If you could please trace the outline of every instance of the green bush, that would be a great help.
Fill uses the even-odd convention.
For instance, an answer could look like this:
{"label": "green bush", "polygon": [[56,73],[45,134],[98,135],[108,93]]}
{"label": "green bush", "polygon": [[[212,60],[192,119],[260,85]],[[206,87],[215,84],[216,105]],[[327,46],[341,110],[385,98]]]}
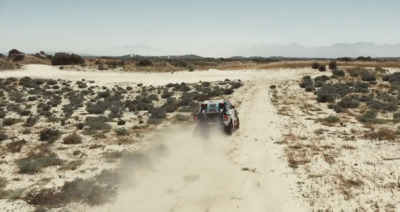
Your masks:
{"label": "green bush", "polygon": [[18,119],[11,118],[7,118],[3,120],[3,126],[11,126],[21,121]]}
{"label": "green bush", "polygon": [[130,133],[126,130],[128,129],[122,128],[115,128],[114,131],[117,135],[127,135]]}
{"label": "green bush", "polygon": [[108,131],[112,128],[111,127],[107,122],[111,120],[110,119],[104,116],[98,116],[96,117],[87,117],[85,121],[85,126],[88,126],[90,131]]}
{"label": "green bush", "polygon": [[332,115],[327,117],[323,120],[326,122],[331,123],[335,123],[340,122],[340,119],[336,116],[332,116]]}
{"label": "green bush", "polygon": [[53,129],[43,129],[45,130],[41,130],[39,135],[40,141],[45,141],[49,143],[53,143],[54,142],[58,139],[59,139],[61,135],[60,131]]}
{"label": "green bush", "polygon": [[359,121],[366,123],[378,123],[379,121],[379,119],[377,119],[377,113],[376,111],[368,110],[370,111],[366,111],[360,118]]}
{"label": "green bush", "polygon": [[143,66],[141,67],[146,66],[150,66],[154,64],[148,59],[142,59],[138,61],[136,65],[139,66]]}
{"label": "green bush", "polygon": [[0,142],[6,140],[8,137],[4,132],[0,132]]}
{"label": "green bush", "polygon": [[54,55],[52,59],[52,65],[70,65],[83,64],[85,63],[83,59],[79,55],[75,54],[71,54],[59,52]]}

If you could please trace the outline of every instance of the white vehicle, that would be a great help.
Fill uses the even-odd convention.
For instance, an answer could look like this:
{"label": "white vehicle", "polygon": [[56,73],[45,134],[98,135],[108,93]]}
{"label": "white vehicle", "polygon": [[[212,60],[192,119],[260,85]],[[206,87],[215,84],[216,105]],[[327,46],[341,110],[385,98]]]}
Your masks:
{"label": "white vehicle", "polygon": [[227,134],[231,135],[240,127],[240,123],[238,113],[233,105],[227,100],[208,100],[201,103],[200,109],[198,113],[194,115],[194,119],[197,124],[196,128],[196,132],[200,131],[202,133],[208,133],[209,127],[222,127]]}

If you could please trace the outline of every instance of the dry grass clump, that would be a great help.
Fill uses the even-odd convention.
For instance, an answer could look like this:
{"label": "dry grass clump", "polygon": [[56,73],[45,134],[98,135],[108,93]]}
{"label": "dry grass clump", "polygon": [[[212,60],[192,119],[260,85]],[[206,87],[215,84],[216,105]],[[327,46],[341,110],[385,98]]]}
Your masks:
{"label": "dry grass clump", "polygon": [[66,144],[78,144],[82,143],[82,137],[78,134],[75,132],[71,134],[64,137],[63,139],[63,143]]}
{"label": "dry grass clump", "polygon": [[54,166],[60,165],[64,163],[64,161],[59,159],[57,155],[54,153],[33,153],[35,154],[30,154],[25,158],[20,159],[16,162],[19,169],[19,173],[22,174],[33,174],[38,172],[45,167]]}
{"label": "dry grass clump", "polygon": [[129,134],[128,130],[125,128],[115,128],[113,131],[118,135],[120,136],[127,135]]}
{"label": "dry grass clump", "polygon": [[84,163],[83,162],[82,160],[74,160],[76,161],[71,161],[62,165],[58,170],[66,171],[69,170],[75,170]]}
{"label": "dry grass clump", "polygon": [[294,169],[299,167],[299,165],[303,165],[312,162],[309,160],[304,158],[300,159],[299,158],[298,160],[293,152],[289,152],[287,155],[287,160],[289,164],[289,168],[290,167]]}
{"label": "dry grass clump", "polygon": [[398,134],[394,131],[390,129],[386,128],[381,128],[376,131],[373,129],[372,129],[369,131],[365,132],[364,137],[368,139],[381,141],[384,140],[391,141],[395,141],[398,136]]}
{"label": "dry grass clump", "polygon": [[21,140],[15,141],[13,141],[9,143],[6,145],[9,151],[13,153],[20,152],[22,148],[27,142],[26,140],[22,139]]}
{"label": "dry grass clump", "polygon": [[66,205],[70,203],[82,203],[87,204],[91,206],[101,205],[107,203],[110,199],[116,195],[117,190],[117,186],[119,182],[119,177],[117,173],[109,171],[103,170],[100,174],[93,178],[87,179],[82,179],[78,178],[72,181],[68,181],[62,186],[58,189],[47,189],[33,190],[29,192],[23,199],[29,204],[41,207],[57,208]]}

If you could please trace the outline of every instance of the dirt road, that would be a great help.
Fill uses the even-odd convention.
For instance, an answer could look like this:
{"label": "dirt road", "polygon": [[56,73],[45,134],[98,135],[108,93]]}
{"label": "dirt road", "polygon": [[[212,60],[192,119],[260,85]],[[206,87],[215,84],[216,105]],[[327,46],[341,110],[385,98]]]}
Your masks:
{"label": "dirt road", "polygon": [[296,79],[305,74],[314,72],[310,69],[256,71],[252,70],[242,71],[219,71],[215,70],[200,72],[189,72],[154,74],[139,73],[141,74],[103,73],[62,71],[51,67],[41,66],[31,66],[25,71],[2,72],[0,77],[19,76],[30,76],[35,77],[95,80],[99,83],[109,83],[128,84],[132,83],[161,84],[180,82],[214,81],[227,79],[240,79],[245,81],[245,85],[232,95],[232,102],[237,105],[241,122],[241,128],[232,136],[226,136],[217,132],[208,140],[192,137],[193,126],[170,129],[165,132],[161,132],[145,144],[141,150],[135,153],[123,166],[124,173],[123,184],[115,201],[98,208],[94,208],[93,211],[241,211],[300,211],[305,210],[297,198],[296,189],[296,178],[288,167],[282,147],[273,143],[283,138],[279,127],[283,126],[277,113],[270,101],[270,86],[278,81]]}

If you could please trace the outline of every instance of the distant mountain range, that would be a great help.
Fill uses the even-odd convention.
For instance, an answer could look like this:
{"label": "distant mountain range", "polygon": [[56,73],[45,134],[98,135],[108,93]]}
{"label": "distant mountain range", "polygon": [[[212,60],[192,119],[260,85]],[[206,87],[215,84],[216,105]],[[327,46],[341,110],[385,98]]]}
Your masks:
{"label": "distant mountain range", "polygon": [[[248,46],[226,48],[222,55],[238,55],[233,58],[248,57],[270,57],[313,58],[327,58],[350,57],[355,58],[360,56],[369,57],[400,57],[400,44],[394,45],[387,44],[379,45],[372,43],[360,42],[358,43],[339,43],[328,46],[306,47],[300,45],[296,43],[293,43],[285,45],[270,45],[264,44]],[[173,56],[162,56],[160,57],[167,58],[196,59],[202,57],[192,54],[191,55]],[[124,58],[133,57],[142,57],[139,55],[132,54],[123,56]]]}
{"label": "distant mountain range", "polygon": [[379,45],[372,43],[367,43],[362,42],[358,43],[351,44],[345,43],[340,43],[329,46],[311,47],[305,47],[300,45],[296,43],[292,43],[287,45],[257,45],[248,47],[241,50],[236,55],[247,56],[257,56],[268,57],[272,56],[295,57],[322,58],[352,57],[366,56],[375,57],[400,57],[400,44],[394,45],[385,44],[383,45]]}
{"label": "distant mountain range", "polygon": [[[218,53],[221,55],[232,55],[228,57],[238,59],[242,57],[244,58],[253,57],[263,57],[308,58],[327,58],[350,57],[355,58],[360,56],[377,58],[390,57],[400,57],[400,44],[393,45],[389,44],[378,45],[374,43],[361,42],[357,43],[338,43],[333,45],[327,46],[305,47],[295,43],[284,45],[272,45],[264,44],[236,47],[224,47],[222,52]],[[120,56],[113,56],[123,59],[149,57],[140,55],[143,48],[142,46],[129,46],[123,48],[125,52],[128,51],[132,51],[132,54],[128,54]],[[186,55],[154,56],[155,57],[165,59],[169,58],[174,59],[200,59],[204,57],[193,54],[188,54]],[[88,57],[95,57],[100,55],[92,54],[85,54],[81,53],[80,55]],[[146,51],[150,51],[144,55],[152,55],[151,52],[152,48],[148,47],[147,46]],[[119,55],[114,52],[114,54],[109,55]],[[215,56],[218,57],[225,57],[223,56]],[[6,56],[8,53],[4,53]],[[47,52],[51,54],[52,52]]]}

